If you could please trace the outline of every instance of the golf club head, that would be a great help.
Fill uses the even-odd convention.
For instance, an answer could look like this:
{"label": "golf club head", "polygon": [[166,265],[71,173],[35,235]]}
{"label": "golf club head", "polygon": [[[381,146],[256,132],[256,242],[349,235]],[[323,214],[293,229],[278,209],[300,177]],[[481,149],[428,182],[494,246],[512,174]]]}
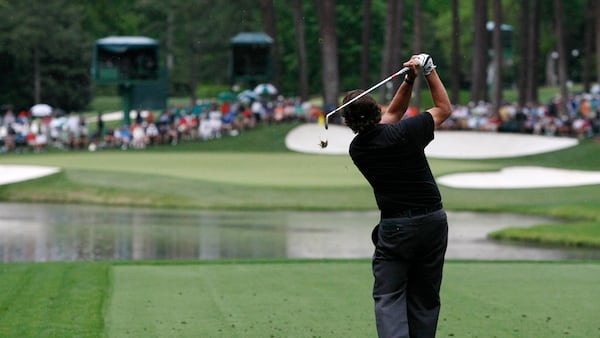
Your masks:
{"label": "golf club head", "polygon": [[322,150],[323,149],[327,147],[328,145],[328,140],[324,139],[323,138],[320,142],[320,146]]}

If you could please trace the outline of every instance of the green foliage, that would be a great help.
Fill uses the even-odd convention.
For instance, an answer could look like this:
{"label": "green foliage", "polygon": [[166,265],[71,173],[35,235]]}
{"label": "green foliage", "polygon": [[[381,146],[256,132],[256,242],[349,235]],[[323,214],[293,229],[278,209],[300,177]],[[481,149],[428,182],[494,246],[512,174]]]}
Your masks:
{"label": "green foliage", "polygon": [[209,99],[213,99],[217,97],[219,93],[226,91],[231,91],[231,86],[216,84],[207,83],[197,87],[196,93],[197,97],[202,98]]}
{"label": "green foliage", "polygon": [[39,79],[41,87],[41,101],[66,110],[76,110],[84,108],[88,103],[91,97],[89,69],[90,59],[89,47],[86,37],[81,30],[81,7],[64,0],[48,1],[11,1],[5,6],[0,8],[0,19],[2,30],[5,34],[0,38],[0,55],[10,63],[2,65],[10,80],[2,83],[5,87],[0,88],[0,92],[9,95],[0,95],[0,102],[9,103],[28,109],[34,102],[33,94],[34,82],[37,76],[35,69],[39,64]]}
{"label": "green foliage", "polygon": [[[240,31],[260,31],[264,29],[260,5],[257,1],[243,0],[232,2],[209,0],[164,2],[155,0],[53,1],[28,0],[24,1],[4,1],[0,7],[0,26],[5,33],[0,38],[0,70],[4,76],[0,80],[0,102],[29,107],[33,102],[32,90],[34,81],[33,46],[39,46],[41,55],[42,100],[67,110],[84,110],[90,100],[91,90],[89,74],[91,49],[95,40],[110,35],[145,35],[160,41],[160,57],[165,63],[168,57],[175,62],[169,72],[170,93],[178,95],[191,95],[194,86],[199,85],[202,97],[207,86],[220,85],[229,86],[230,48],[228,40]],[[337,2],[336,11],[340,77],[340,90],[354,88],[359,84],[361,48],[362,2],[357,0]],[[436,57],[436,63],[445,70],[457,65],[450,65],[451,38],[452,30],[450,5],[448,1],[436,0],[423,2],[423,48]],[[289,97],[299,92],[297,50],[292,7],[288,1],[275,1],[278,53],[281,60],[281,91]],[[304,0],[303,7],[308,65],[309,89],[314,96],[322,92],[320,38],[315,4]],[[369,62],[371,83],[375,83],[380,77],[387,2],[383,0],[373,0],[372,5],[372,20]],[[582,49],[586,0],[575,0],[565,6],[567,51]],[[462,83],[468,83],[472,51],[472,1],[460,1],[460,31]],[[543,66],[546,55],[555,49],[554,16],[551,2],[541,1],[540,80],[544,77]],[[505,22],[515,27],[513,46],[518,50],[521,26],[519,20],[520,1],[502,1]],[[413,4],[409,0],[406,4],[403,28],[402,54],[407,57],[412,53],[413,37]],[[579,80],[582,57],[569,57],[568,62],[571,77]],[[514,66],[506,70],[505,75],[511,83],[518,75],[519,57]],[[441,71],[441,77],[448,83],[450,71]]]}

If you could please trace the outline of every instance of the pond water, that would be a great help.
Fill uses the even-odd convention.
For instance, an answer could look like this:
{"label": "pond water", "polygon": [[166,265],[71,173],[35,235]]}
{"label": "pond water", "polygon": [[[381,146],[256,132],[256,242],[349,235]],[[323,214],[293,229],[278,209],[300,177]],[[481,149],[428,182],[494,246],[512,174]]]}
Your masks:
{"label": "pond water", "polygon": [[[227,258],[233,259],[256,258],[367,258],[371,256],[373,247],[370,241],[370,233],[378,218],[377,212],[293,212],[185,211],[72,205],[26,204],[0,203],[0,262],[28,262],[95,260],[163,260],[190,259],[205,260]],[[600,259],[600,250],[580,249],[561,249],[494,242],[485,237],[489,232],[508,226],[526,226],[553,221],[547,218],[502,214],[482,214],[466,212],[448,212],[450,231],[447,259],[509,259],[544,260]]]}

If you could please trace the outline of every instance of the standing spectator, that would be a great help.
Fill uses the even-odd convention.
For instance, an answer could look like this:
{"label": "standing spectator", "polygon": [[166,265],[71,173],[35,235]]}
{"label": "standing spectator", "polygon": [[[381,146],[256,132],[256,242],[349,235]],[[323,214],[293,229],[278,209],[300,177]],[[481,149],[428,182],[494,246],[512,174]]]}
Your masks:
{"label": "standing spectator", "polygon": [[99,139],[102,139],[104,135],[104,122],[102,116],[102,112],[99,112],[97,117],[97,121],[96,125],[97,135]]}
{"label": "standing spectator", "polygon": [[255,119],[258,123],[262,122],[266,114],[266,110],[263,104],[258,100],[254,100],[251,105],[251,110],[255,118]]}

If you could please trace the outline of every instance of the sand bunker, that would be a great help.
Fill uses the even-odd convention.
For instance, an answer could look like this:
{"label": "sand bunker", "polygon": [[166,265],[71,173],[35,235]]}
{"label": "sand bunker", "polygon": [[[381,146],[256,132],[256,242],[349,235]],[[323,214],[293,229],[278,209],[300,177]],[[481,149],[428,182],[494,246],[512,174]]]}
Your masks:
{"label": "sand bunker", "polygon": [[[578,145],[577,139],[523,134],[462,131],[436,131],[434,140],[426,147],[426,155],[433,158],[460,159],[482,159],[516,157],[554,151]],[[337,125],[330,125],[327,133],[322,125],[314,124],[305,124],[297,127],[288,133],[285,141],[288,149],[299,152],[327,154],[348,154],[348,146],[355,135],[348,127]],[[328,148],[323,149],[319,148],[319,140],[326,135],[329,142]]]}
{"label": "sand bunker", "polygon": [[481,172],[450,174],[436,178],[437,182],[448,187],[480,189],[503,189],[534,188],[565,187],[600,184],[600,172],[558,169],[556,168],[534,167],[529,166],[525,167],[511,167],[505,168],[497,172]]}
{"label": "sand bunker", "polygon": [[0,185],[14,183],[27,180],[38,178],[56,173],[60,171],[60,168],[52,167],[35,166],[21,165],[0,165]]}
{"label": "sand bunker", "polygon": [[435,138],[426,148],[426,154],[430,157],[436,158],[457,159],[479,159],[502,158],[516,157],[550,152],[571,147],[578,144],[578,139],[560,137],[507,133],[478,132],[460,131],[436,131]]}
{"label": "sand bunker", "polygon": [[[355,135],[348,127],[337,125],[330,125],[328,130],[326,131],[323,125],[315,124],[303,124],[291,130],[287,135],[285,141],[286,146],[289,150],[305,153],[330,154],[337,155],[348,154],[348,147]],[[325,138],[328,140],[328,145],[325,149],[320,147],[320,141]]]}
{"label": "sand bunker", "polygon": [[[517,157],[555,151],[578,145],[577,139],[568,138],[506,133],[477,132],[465,131],[436,131],[435,138],[426,149],[427,156],[431,158],[456,159],[484,159]],[[486,189],[507,189],[561,187],[600,184],[600,172],[569,170],[529,166],[505,168],[498,172],[460,173],[438,177],[436,182],[450,187],[461,188]],[[322,125],[314,124],[305,124],[293,129],[286,137],[286,145],[290,150],[308,153],[344,155],[348,155],[348,147],[354,135],[350,129],[344,126],[331,125],[327,133]],[[319,142],[326,134],[329,145],[324,149],[319,148]]]}

